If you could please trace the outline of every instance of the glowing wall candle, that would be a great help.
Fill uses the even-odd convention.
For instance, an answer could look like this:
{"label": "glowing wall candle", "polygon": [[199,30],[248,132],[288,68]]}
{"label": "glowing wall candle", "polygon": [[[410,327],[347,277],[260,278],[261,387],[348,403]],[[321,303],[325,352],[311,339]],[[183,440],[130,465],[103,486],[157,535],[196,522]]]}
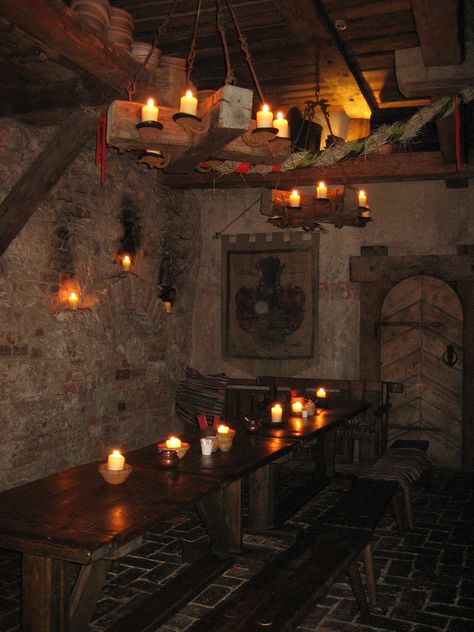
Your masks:
{"label": "glowing wall candle", "polygon": [[277,137],[289,138],[288,125],[288,121],[283,118],[283,112],[277,112],[277,118],[273,120],[273,126],[278,130]]}
{"label": "glowing wall candle", "polygon": [[321,387],[317,389],[316,393],[316,397],[319,399],[323,399],[327,397],[327,394],[325,389]]}
{"label": "glowing wall candle", "polygon": [[317,199],[327,199],[327,194],[328,190],[327,187],[324,182],[319,182],[319,185],[318,185],[316,190],[317,194]]}
{"label": "glowing wall candle", "polygon": [[273,112],[271,112],[268,105],[264,104],[261,110],[258,111],[256,115],[256,128],[272,128],[273,124]]}
{"label": "glowing wall candle", "polygon": [[272,422],[275,423],[280,423],[282,420],[282,409],[280,405],[279,404],[275,404],[271,409],[271,414]]}
{"label": "glowing wall candle", "polygon": [[123,470],[125,463],[125,457],[121,455],[121,454],[118,450],[114,450],[108,457],[108,470]]}
{"label": "glowing wall candle", "polygon": [[154,121],[158,121],[159,108],[154,104],[154,100],[151,98],[147,100],[147,105],[142,106],[141,114],[141,118],[142,122]]}
{"label": "glowing wall candle", "polygon": [[300,205],[300,196],[297,190],[293,190],[289,197],[289,206],[295,208],[299,207]]}
{"label": "glowing wall candle", "polygon": [[197,108],[198,102],[197,98],[193,96],[192,90],[187,90],[184,96],[181,97],[180,102],[180,112],[191,115],[196,116],[197,112]]}
{"label": "glowing wall candle", "polygon": [[124,271],[130,271],[131,267],[132,260],[130,256],[128,255],[124,255],[121,260],[122,267]]}
{"label": "glowing wall candle", "polygon": [[69,293],[68,299],[69,305],[72,310],[76,310],[78,306],[79,301],[79,297],[77,293],[73,291]]}
{"label": "glowing wall candle", "polygon": [[366,191],[360,190],[358,196],[358,200],[359,206],[364,207],[368,206],[367,205],[367,196],[365,192]]}

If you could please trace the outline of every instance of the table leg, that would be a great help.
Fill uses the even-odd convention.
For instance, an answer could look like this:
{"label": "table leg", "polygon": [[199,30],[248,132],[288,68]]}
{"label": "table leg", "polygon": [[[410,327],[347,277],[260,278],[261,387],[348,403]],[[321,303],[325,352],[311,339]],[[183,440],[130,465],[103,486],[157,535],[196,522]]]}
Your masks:
{"label": "table leg", "polygon": [[66,632],[69,628],[69,596],[68,573],[69,563],[44,556],[24,553],[22,567],[22,621],[21,628],[22,632]]}
{"label": "table leg", "polygon": [[218,492],[202,499],[196,503],[196,507],[210,537],[213,551],[216,555],[223,557],[228,556],[230,549],[230,531],[227,523],[224,517],[223,491],[219,490]]}
{"label": "table leg", "polygon": [[226,486],[223,491],[223,504],[225,517],[229,530],[230,543],[229,547],[231,552],[237,553],[241,552],[242,546],[242,509],[241,486],[241,481],[239,480]]}
{"label": "table leg", "polygon": [[274,499],[274,483],[273,468],[272,464],[268,464],[249,474],[249,527],[253,530],[265,531],[273,527],[275,518],[274,513],[275,506]]}
{"label": "table leg", "polygon": [[111,562],[108,560],[100,559],[89,565],[81,567],[79,574],[72,592],[70,603],[70,623],[69,632],[81,632],[86,629],[91,618],[96,608],[98,598],[103,588]]}
{"label": "table leg", "polygon": [[333,431],[328,431],[318,437],[316,443],[311,446],[315,469],[315,473],[322,476],[332,477],[335,472],[335,437]]}

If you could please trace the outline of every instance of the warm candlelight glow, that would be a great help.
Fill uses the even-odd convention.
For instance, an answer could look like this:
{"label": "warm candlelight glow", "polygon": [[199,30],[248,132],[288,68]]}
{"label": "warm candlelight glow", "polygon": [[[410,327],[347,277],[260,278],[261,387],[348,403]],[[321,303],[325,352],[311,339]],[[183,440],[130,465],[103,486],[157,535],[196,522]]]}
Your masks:
{"label": "warm candlelight glow", "polygon": [[222,424],[218,426],[217,431],[220,434],[228,434],[230,429],[229,428],[229,427],[223,424]]}
{"label": "warm candlelight glow", "polygon": [[120,451],[114,450],[108,457],[108,469],[111,470],[116,470],[116,471],[124,469],[125,461],[125,457],[121,455]]}
{"label": "warm candlelight glow", "polygon": [[154,104],[154,100],[151,98],[147,100],[147,105],[142,106],[141,114],[141,118],[142,122],[154,121],[158,121],[159,108]]}
{"label": "warm candlelight glow", "polygon": [[124,255],[121,260],[122,267],[124,271],[130,271],[131,267],[132,260],[130,256],[128,255]]}
{"label": "warm candlelight glow", "polygon": [[283,112],[277,112],[277,118],[273,120],[273,126],[278,130],[277,137],[289,138],[288,123],[287,119],[283,118]]}
{"label": "warm candlelight glow", "polygon": [[182,443],[180,439],[176,437],[172,436],[170,438],[166,440],[166,447],[170,449],[182,448]]}
{"label": "warm candlelight glow", "polygon": [[193,96],[192,90],[187,90],[184,96],[181,97],[180,102],[180,112],[194,116],[196,116],[197,112],[197,108],[198,102],[197,98]]}
{"label": "warm candlelight glow", "polygon": [[79,301],[79,297],[77,293],[73,291],[71,291],[68,297],[70,308],[74,310],[77,309]]}
{"label": "warm candlelight glow", "polygon": [[326,395],[326,391],[324,388],[320,387],[316,392],[316,397],[321,399],[326,398],[327,394]]}
{"label": "warm candlelight glow", "polygon": [[367,205],[367,196],[364,190],[360,190],[358,196],[358,200],[359,206],[364,207],[368,206]]}
{"label": "warm candlelight glow", "polygon": [[169,314],[171,313],[172,309],[172,303],[169,301],[163,301],[163,305],[166,313]]}
{"label": "warm candlelight glow", "polygon": [[279,404],[275,404],[271,409],[271,415],[272,421],[273,423],[277,423],[281,422],[282,418],[282,408]]}
{"label": "warm candlelight glow", "polygon": [[324,182],[319,182],[319,185],[318,185],[316,190],[317,194],[317,199],[327,199],[327,194],[328,190],[327,187]]}
{"label": "warm candlelight glow", "polygon": [[300,196],[297,190],[293,190],[289,197],[289,206],[295,208],[299,207],[300,205]]}
{"label": "warm candlelight glow", "polygon": [[261,110],[258,111],[256,115],[256,128],[273,128],[273,112],[271,112],[268,105],[264,104]]}
{"label": "warm candlelight glow", "polygon": [[292,404],[292,412],[296,414],[301,414],[303,409],[303,405],[301,402],[297,401]]}

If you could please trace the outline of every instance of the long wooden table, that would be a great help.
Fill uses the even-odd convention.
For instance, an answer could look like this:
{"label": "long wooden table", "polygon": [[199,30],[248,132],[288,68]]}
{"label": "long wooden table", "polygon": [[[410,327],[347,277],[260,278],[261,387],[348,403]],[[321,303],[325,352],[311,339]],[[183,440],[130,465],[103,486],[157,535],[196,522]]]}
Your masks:
{"label": "long wooden table", "polygon": [[[221,557],[240,549],[242,524],[241,515],[241,479],[249,475],[251,520],[265,528],[271,526],[273,490],[270,472],[272,463],[289,452],[303,440],[325,435],[350,416],[360,412],[360,404],[352,402],[341,408],[332,410],[302,425],[303,420],[289,420],[280,427],[263,428],[259,436],[250,436],[239,426],[232,451],[204,457],[200,454],[198,433],[189,434],[191,448],[176,470],[164,471],[158,467],[156,444],[127,453],[127,461],[135,467],[128,480],[120,485],[108,485],[100,476],[97,462],[73,468],[0,493],[0,547],[23,552],[22,631],[27,632],[79,632],[86,628],[105,580],[110,562],[132,550],[146,531],[191,505],[197,507],[208,531],[215,550]],[[75,563],[82,565],[71,594],[70,589],[71,566]]]}

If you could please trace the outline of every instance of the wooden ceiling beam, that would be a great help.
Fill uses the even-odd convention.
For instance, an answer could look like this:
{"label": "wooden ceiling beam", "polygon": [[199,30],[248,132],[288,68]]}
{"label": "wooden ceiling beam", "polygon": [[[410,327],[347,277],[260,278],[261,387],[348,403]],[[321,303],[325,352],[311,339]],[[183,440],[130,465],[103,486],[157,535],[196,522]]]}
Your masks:
{"label": "wooden ceiling beam", "polygon": [[[439,152],[414,152],[386,155],[370,155],[365,158],[354,159],[344,163],[344,175],[352,184],[378,182],[415,181],[426,180],[474,178],[474,165],[463,164],[461,173],[457,174],[454,166],[445,165]],[[206,174],[162,175],[161,182],[171,187],[184,189],[197,188],[239,188],[248,187],[273,188],[278,181],[278,188],[293,188],[297,176],[299,186],[312,185],[319,180],[323,180],[330,184],[340,184],[344,180],[339,164],[329,167],[321,168],[301,169],[296,171],[280,172],[263,176],[259,174],[231,174],[223,176],[216,172],[210,172]]]}
{"label": "wooden ceiling beam", "polygon": [[431,0],[412,0],[412,8],[415,19],[422,55],[425,66],[444,66],[460,64],[462,60],[462,52],[460,26],[460,11],[459,0],[443,0],[439,2]]}
{"label": "wooden ceiling beam", "polygon": [[360,86],[353,73],[354,69],[350,69],[346,59],[340,49],[341,44],[337,40],[322,7],[317,0],[300,0],[296,3],[292,3],[287,0],[273,0],[274,4],[287,24],[296,42],[303,46],[310,59],[315,60],[319,55],[320,70],[321,76],[331,83],[331,87],[340,103],[344,103],[346,114],[351,118],[370,118],[370,113],[376,106],[366,86]]}

